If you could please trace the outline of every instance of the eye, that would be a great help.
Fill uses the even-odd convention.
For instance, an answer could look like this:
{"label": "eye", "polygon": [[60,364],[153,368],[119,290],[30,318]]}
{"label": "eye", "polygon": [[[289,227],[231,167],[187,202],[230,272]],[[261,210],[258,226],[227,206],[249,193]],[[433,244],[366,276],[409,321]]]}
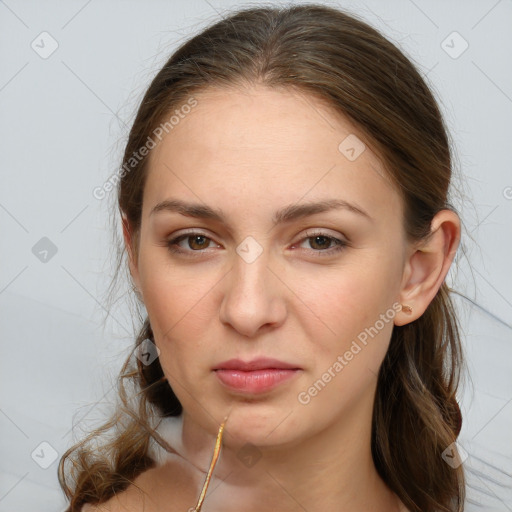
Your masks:
{"label": "eye", "polygon": [[[205,249],[209,248],[213,240],[205,235],[204,233],[196,232],[189,232],[183,234],[168,241],[167,244],[168,250],[173,253],[187,253],[187,255],[193,255],[190,253],[200,253]],[[185,241],[185,246],[181,245]]]}
{"label": "eye", "polygon": [[[204,253],[204,250],[212,247],[212,242],[216,247],[220,247],[212,239],[203,233],[199,232],[189,232],[180,235],[168,241],[166,245],[168,249],[171,253],[177,253],[192,257],[199,256]],[[305,242],[309,244],[315,256],[328,256],[338,252],[348,246],[347,242],[322,232],[315,232],[313,233],[307,232],[306,237],[301,240],[299,245]]]}
{"label": "eye", "polygon": [[349,243],[322,232],[317,232],[313,233],[307,232],[305,238],[301,240],[301,243],[307,242],[316,254],[315,255],[320,257],[333,254],[340,251],[346,247]]}

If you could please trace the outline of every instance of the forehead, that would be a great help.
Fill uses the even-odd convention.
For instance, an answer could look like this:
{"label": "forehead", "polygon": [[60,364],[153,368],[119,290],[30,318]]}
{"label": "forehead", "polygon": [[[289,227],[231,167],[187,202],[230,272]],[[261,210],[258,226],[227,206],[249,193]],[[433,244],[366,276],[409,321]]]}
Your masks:
{"label": "forehead", "polygon": [[314,96],[290,89],[270,89],[261,85],[237,89],[210,89],[194,95],[197,105],[181,118],[150,154],[144,201],[143,216],[148,214],[151,207],[172,195],[222,207],[227,202],[250,208],[295,202],[300,200],[340,196],[359,204],[377,216],[381,215],[398,202],[398,194],[392,185],[377,154],[371,150],[362,133],[355,125]]}

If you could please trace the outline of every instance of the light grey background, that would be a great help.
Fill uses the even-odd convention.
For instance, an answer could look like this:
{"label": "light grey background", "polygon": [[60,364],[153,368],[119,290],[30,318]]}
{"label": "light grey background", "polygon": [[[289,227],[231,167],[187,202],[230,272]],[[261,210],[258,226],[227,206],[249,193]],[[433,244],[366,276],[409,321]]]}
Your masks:
{"label": "light grey background", "polygon": [[[229,0],[157,1],[42,1],[0,0],[0,137],[1,145],[0,226],[0,308],[1,330],[0,387],[0,512],[61,511],[65,504],[56,480],[57,459],[71,443],[73,422],[75,436],[103,415],[106,403],[113,398],[112,383],[134,341],[129,309],[120,301],[105,322],[105,293],[112,271],[107,199],[99,201],[92,194],[117,168],[128,127],[144,89],[176,45],[235,6],[260,4]],[[457,255],[458,268],[450,271],[449,282],[471,300],[457,299],[471,376],[463,395],[464,426],[460,444],[470,453],[465,463],[472,483],[469,510],[480,510],[474,503],[484,503],[483,510],[512,511],[512,274],[510,267],[512,252],[512,127],[512,2],[508,0],[455,1],[369,0],[329,2],[359,14],[398,44],[419,65],[439,99],[456,145],[458,163],[464,180],[457,184],[462,193],[453,197],[465,224],[463,248]],[[44,252],[46,236],[57,249],[55,254]]]}

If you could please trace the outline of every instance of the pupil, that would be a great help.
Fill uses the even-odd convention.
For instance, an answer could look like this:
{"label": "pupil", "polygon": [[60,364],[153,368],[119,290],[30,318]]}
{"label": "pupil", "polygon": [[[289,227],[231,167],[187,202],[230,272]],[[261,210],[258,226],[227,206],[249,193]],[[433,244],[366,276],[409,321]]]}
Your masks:
{"label": "pupil", "polygon": [[[329,244],[329,239],[328,241],[327,237],[321,236],[316,236],[314,239],[315,243],[322,247]],[[319,241],[320,239],[320,243]],[[322,242],[323,240],[323,244]]]}
{"label": "pupil", "polygon": [[[193,237],[192,245],[196,245],[197,244],[199,246],[204,245],[205,237],[200,235],[196,235],[198,236]],[[199,248],[201,248],[200,246]]]}

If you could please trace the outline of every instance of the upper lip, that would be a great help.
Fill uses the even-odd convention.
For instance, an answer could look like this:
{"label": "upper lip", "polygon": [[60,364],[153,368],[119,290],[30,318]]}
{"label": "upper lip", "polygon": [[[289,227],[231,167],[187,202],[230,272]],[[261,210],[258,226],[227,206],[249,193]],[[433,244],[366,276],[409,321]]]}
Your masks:
{"label": "upper lip", "polygon": [[244,361],[240,359],[233,359],[217,364],[214,368],[214,370],[228,369],[233,370],[252,371],[266,369],[301,369],[296,365],[284,362],[276,359],[268,358],[259,358],[249,361]]}

